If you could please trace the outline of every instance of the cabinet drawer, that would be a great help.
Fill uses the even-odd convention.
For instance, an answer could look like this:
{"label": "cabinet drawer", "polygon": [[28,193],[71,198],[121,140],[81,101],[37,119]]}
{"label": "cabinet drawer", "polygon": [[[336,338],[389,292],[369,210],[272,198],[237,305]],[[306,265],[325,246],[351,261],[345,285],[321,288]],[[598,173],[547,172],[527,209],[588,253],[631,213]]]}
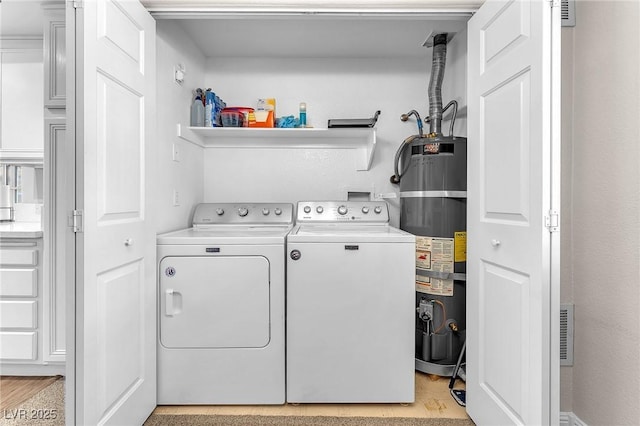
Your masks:
{"label": "cabinet drawer", "polygon": [[35,332],[0,332],[0,360],[11,360],[30,361],[37,359],[37,333]]}
{"label": "cabinet drawer", "polygon": [[33,297],[37,297],[37,276],[38,272],[36,268],[30,269],[14,269],[2,268],[0,271],[0,296],[12,296]]}
{"label": "cabinet drawer", "polygon": [[38,250],[32,249],[14,249],[4,248],[0,250],[0,264],[5,265],[35,266],[37,265],[38,261]]}
{"label": "cabinet drawer", "polygon": [[33,329],[37,328],[37,301],[0,301],[0,328],[14,328]]}

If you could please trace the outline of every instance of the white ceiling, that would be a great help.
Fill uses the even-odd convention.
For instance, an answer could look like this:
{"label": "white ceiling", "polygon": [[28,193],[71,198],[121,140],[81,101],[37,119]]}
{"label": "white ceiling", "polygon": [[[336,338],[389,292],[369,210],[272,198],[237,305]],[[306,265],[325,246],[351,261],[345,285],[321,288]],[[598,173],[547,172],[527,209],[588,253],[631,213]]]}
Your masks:
{"label": "white ceiling", "polygon": [[43,17],[42,0],[1,0],[0,5],[0,36],[16,38],[23,37],[27,38],[42,37],[43,27]]}
{"label": "white ceiling", "polygon": [[430,56],[430,52],[422,45],[433,31],[442,32],[460,32],[466,25],[466,20],[452,21],[417,19],[350,17],[332,18],[312,16],[282,18],[218,18],[179,20],[182,26],[206,57],[302,57],[306,56],[321,57],[415,57]]}

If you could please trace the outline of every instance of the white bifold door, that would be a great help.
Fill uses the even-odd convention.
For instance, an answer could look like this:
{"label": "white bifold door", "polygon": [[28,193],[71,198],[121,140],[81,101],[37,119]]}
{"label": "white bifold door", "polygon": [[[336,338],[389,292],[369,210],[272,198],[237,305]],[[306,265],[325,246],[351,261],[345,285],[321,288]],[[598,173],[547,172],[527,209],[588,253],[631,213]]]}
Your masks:
{"label": "white bifold door", "polygon": [[557,82],[559,38],[558,1],[487,1],[470,20],[468,28],[468,76],[469,80],[468,117],[468,165],[467,364],[467,410],[477,425],[533,425],[556,424],[559,420],[557,401],[559,358],[558,263],[559,234],[557,230],[559,191],[558,87]]}
{"label": "white bifold door", "polygon": [[140,425],[156,406],[156,353],[155,228],[152,220],[151,197],[154,156],[153,146],[155,75],[155,21],[138,1],[91,0],[80,2],[74,10],[72,2],[68,2],[69,14],[75,21],[75,96],[75,133],[77,165],[76,208],[81,212],[83,228],[76,235],[76,275],[75,348],[70,385],[75,386],[75,406],[67,419],[81,425]]}

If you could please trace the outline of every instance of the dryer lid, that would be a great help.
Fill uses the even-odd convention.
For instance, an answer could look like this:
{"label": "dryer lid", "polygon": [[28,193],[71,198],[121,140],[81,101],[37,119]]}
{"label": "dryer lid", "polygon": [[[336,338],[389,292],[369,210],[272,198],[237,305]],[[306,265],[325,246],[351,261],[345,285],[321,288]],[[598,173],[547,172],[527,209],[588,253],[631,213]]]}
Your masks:
{"label": "dryer lid", "polygon": [[269,226],[259,225],[245,225],[241,226],[223,225],[183,229],[167,233],[161,234],[157,236],[157,244],[161,245],[172,244],[176,245],[221,244],[241,244],[245,245],[284,244],[285,238],[291,229],[292,225],[273,225]]}
{"label": "dryer lid", "polygon": [[312,242],[316,243],[339,242],[382,242],[386,243],[399,242],[404,242],[415,243],[415,236],[409,233],[394,227],[386,225],[344,224],[300,224],[292,231],[287,238],[289,242]]}

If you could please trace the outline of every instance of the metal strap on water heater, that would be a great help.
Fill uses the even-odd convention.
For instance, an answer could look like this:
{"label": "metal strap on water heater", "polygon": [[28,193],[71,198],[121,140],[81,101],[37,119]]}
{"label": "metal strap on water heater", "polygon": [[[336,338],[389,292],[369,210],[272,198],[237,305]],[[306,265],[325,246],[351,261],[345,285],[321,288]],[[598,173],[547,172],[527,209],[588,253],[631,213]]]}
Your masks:
{"label": "metal strap on water heater", "polygon": [[425,276],[430,278],[434,278],[438,279],[447,280],[466,281],[466,274],[462,273],[453,273],[437,271],[431,271],[419,269],[416,269],[416,274],[421,276]]}
{"label": "metal strap on water heater", "polygon": [[399,193],[400,198],[467,198],[467,191],[448,191],[403,191]]}

